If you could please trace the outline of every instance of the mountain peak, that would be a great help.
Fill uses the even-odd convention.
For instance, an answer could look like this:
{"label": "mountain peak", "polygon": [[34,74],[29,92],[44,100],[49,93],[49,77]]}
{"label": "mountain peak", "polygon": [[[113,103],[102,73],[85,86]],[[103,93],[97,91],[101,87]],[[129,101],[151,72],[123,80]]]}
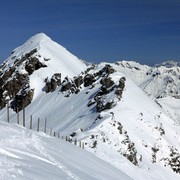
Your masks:
{"label": "mountain peak", "polygon": [[34,43],[34,44],[38,44],[42,41],[52,41],[52,39],[44,33],[39,33],[37,34],[36,34],[28,39],[28,40],[24,43],[28,45]]}
{"label": "mountain peak", "polygon": [[[55,76],[63,80],[66,76],[71,77],[75,76],[85,70],[86,66],[84,62],[80,60],[75,56],[68,51],[62,46],[52,40],[44,33],[40,33],[33,36],[29,39],[22,45],[15,49],[7,59],[0,67],[0,73],[1,86],[3,87],[2,92],[11,92],[4,96],[1,92],[0,92],[4,98],[0,102],[0,109],[5,106],[7,100],[15,98],[15,94],[22,94],[26,91],[29,95],[35,99],[38,95],[43,93],[43,91],[45,84],[45,80],[50,79]],[[14,81],[19,82],[14,85],[10,89],[8,83],[13,84]]]}
{"label": "mountain peak", "polygon": [[180,67],[180,62],[172,61],[174,60],[170,60],[156,65],[154,66],[157,67],[163,66],[167,68],[178,67]]}
{"label": "mountain peak", "polygon": [[31,40],[36,39],[42,40],[45,39],[52,39],[44,33],[42,32],[36,34],[30,38]]}

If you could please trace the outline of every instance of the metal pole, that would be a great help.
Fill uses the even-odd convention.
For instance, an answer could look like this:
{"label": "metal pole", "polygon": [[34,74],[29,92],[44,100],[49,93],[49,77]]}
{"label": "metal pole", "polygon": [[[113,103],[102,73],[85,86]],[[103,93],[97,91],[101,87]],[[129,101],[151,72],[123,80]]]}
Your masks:
{"label": "metal pole", "polygon": [[30,117],[30,129],[32,129],[32,114]]}
{"label": "metal pole", "polygon": [[17,106],[17,123],[19,126],[19,108]]}
{"label": "metal pole", "polygon": [[47,117],[45,120],[44,133],[46,133],[47,121]]}
{"label": "metal pole", "polygon": [[23,127],[25,127],[25,108],[23,106]]}
{"label": "metal pole", "polygon": [[10,122],[9,113],[9,101],[7,104],[7,122],[9,123]]}
{"label": "metal pole", "polygon": [[41,118],[38,118],[37,131],[39,132],[40,119]]}

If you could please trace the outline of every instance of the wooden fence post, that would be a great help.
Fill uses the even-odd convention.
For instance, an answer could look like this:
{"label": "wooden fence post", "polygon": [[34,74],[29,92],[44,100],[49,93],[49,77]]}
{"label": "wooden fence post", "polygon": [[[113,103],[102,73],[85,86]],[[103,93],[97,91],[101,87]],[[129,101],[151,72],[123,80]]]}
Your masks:
{"label": "wooden fence post", "polygon": [[82,142],[82,149],[84,149],[84,142]]}
{"label": "wooden fence post", "polygon": [[77,139],[75,139],[74,144],[75,145],[77,145]]}
{"label": "wooden fence post", "polygon": [[19,126],[19,108],[17,106],[17,123]]}
{"label": "wooden fence post", "polygon": [[25,127],[25,108],[23,106],[23,127]]}
{"label": "wooden fence post", "polygon": [[81,141],[79,141],[79,146],[81,149]]}
{"label": "wooden fence post", "polygon": [[30,129],[32,129],[32,114],[30,117]]}
{"label": "wooden fence post", "polygon": [[44,129],[44,133],[46,133],[47,123],[47,118],[45,118],[45,122]]}
{"label": "wooden fence post", "polygon": [[9,113],[9,101],[7,104],[7,122],[9,123],[10,122]]}
{"label": "wooden fence post", "polygon": [[40,119],[41,118],[38,118],[37,127],[37,132],[39,132]]}

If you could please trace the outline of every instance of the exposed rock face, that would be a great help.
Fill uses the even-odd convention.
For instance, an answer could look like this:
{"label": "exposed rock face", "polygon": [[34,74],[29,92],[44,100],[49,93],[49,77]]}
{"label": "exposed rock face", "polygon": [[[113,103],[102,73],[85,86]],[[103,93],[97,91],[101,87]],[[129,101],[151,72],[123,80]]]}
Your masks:
{"label": "exposed rock face", "polygon": [[96,106],[97,112],[100,112],[107,109],[110,109],[115,105],[113,100],[107,101],[109,102],[104,102],[102,98],[96,98],[96,104],[97,102]]}
{"label": "exposed rock face", "polygon": [[30,104],[33,98],[34,92],[35,91],[31,89],[27,91],[22,91],[21,94],[17,94],[14,99],[11,103],[11,107],[15,112],[16,110],[16,112],[21,110]]}
{"label": "exposed rock face", "polygon": [[29,79],[27,75],[28,74],[21,74],[17,73],[12,80],[7,82],[4,86],[4,90],[8,91],[10,97],[15,97],[15,93],[16,95],[19,91],[24,85],[29,83]]}
{"label": "exposed rock face", "polygon": [[126,78],[124,77],[123,77],[119,80],[119,84],[116,91],[115,92],[115,93],[120,99],[122,96],[122,95],[125,85]]}
{"label": "exposed rock face", "polygon": [[137,158],[136,155],[137,157],[137,152],[135,148],[135,144],[131,142],[129,142],[128,145],[127,152],[122,155],[124,156],[131,162],[135,165],[137,166],[138,164]]}
{"label": "exposed rock face", "polygon": [[46,93],[52,92],[56,90],[57,87],[61,85],[61,74],[59,73],[55,73],[51,78],[50,80],[46,79],[45,82],[46,83],[45,88]]}
{"label": "exposed rock face", "polygon": [[[23,62],[34,55],[37,51],[37,49],[33,49],[33,50],[28,53],[27,53],[23,56],[20,58],[15,60],[14,64],[15,66],[19,66],[19,65],[23,63],[21,62]],[[14,58],[15,58],[15,57],[14,56]]]}
{"label": "exposed rock face", "polygon": [[95,82],[95,78],[94,75],[91,74],[87,74],[84,78],[84,87],[86,87],[93,84]]}
{"label": "exposed rock face", "polygon": [[3,86],[4,82],[14,73],[15,69],[14,65],[13,67],[10,67],[8,71],[7,69],[4,74],[2,73],[0,80],[0,86]]}
{"label": "exposed rock face", "polygon": [[[16,112],[17,106],[19,110],[20,110],[30,104],[33,98],[34,90],[30,89],[29,80],[29,75],[30,75],[35,71],[41,68],[47,67],[46,65],[40,62],[38,58],[33,55],[37,52],[37,49],[33,49],[33,50],[17,59],[10,65],[6,62],[1,65],[0,70],[0,109],[4,108],[8,102],[9,101],[11,101],[11,106]],[[11,58],[15,59],[17,57],[15,56]]]}
{"label": "exposed rock face", "polygon": [[114,73],[115,71],[112,67],[112,65],[111,67],[108,63],[106,66],[105,64],[105,67],[98,72],[98,75],[101,76],[108,75]]}
{"label": "exposed rock face", "polygon": [[111,81],[113,80],[109,77],[104,77],[106,78],[102,78],[100,82],[102,85],[103,86],[106,88],[109,88],[113,86],[114,85],[114,81]]}
{"label": "exposed rock face", "polygon": [[74,82],[77,88],[79,88],[82,83],[83,85],[83,77],[81,76],[77,76],[79,77],[75,77]]}
{"label": "exposed rock face", "polygon": [[171,148],[170,151],[169,157],[162,159],[164,160],[166,165],[171,167],[173,171],[180,174],[180,153],[176,150],[178,149]]}
{"label": "exposed rock face", "polygon": [[[115,72],[115,70],[109,65],[107,65],[99,71],[92,75],[84,76],[89,78],[84,78],[84,83],[88,85],[91,85],[99,79],[100,79],[100,82],[101,86],[99,90],[95,96],[88,102],[88,107],[94,104],[96,104],[96,109],[98,113],[107,109],[110,109],[116,105],[116,103],[112,97],[112,99],[107,101],[106,99],[106,95],[107,95],[113,91],[116,87],[114,94],[116,94],[119,99],[121,99],[122,95],[125,85],[125,77],[123,77],[119,80],[119,84],[117,86],[115,83],[109,75]],[[90,84],[86,83],[86,79],[89,83],[88,79],[90,79]],[[97,77],[96,79],[93,77]],[[85,84],[84,86],[86,87]]]}
{"label": "exposed rock face", "polygon": [[61,92],[69,90],[72,90],[72,82],[67,76],[63,81],[62,83]]}
{"label": "exposed rock face", "polygon": [[26,60],[25,70],[29,73],[30,76],[35,70],[37,70],[43,67],[47,67],[47,66],[39,61],[38,58],[34,57],[29,57],[27,62]]}
{"label": "exposed rock face", "polygon": [[16,74],[13,78],[8,81],[3,82],[3,86],[0,89],[0,93],[1,91],[0,96],[1,96],[0,103],[0,108],[2,108],[6,106],[7,102],[15,97],[16,95],[23,87],[24,86],[29,83],[28,75],[26,74],[22,74],[16,73]]}

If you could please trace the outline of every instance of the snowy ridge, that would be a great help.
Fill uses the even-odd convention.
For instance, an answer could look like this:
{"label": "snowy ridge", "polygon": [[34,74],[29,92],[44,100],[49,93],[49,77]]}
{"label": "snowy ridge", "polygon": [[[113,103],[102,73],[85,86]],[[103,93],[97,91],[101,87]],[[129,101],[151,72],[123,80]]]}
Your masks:
{"label": "snowy ridge", "polygon": [[[2,96],[0,120],[6,121],[7,112],[5,107],[9,92],[10,102],[10,121],[16,123],[16,107],[21,107],[23,102],[26,106],[26,126],[29,127],[30,116],[33,115],[33,129],[36,129],[36,122],[37,118],[41,118],[40,129],[44,128],[44,119],[48,118],[47,128],[63,135],[67,135],[71,138],[80,140],[84,142],[86,150],[96,155],[118,169],[125,174],[136,180],[153,179],[179,179],[180,175],[180,149],[179,102],[180,88],[179,74],[180,70],[176,63],[171,66],[161,66],[151,67],[134,62],[122,61],[114,63],[101,63],[97,65],[90,65],[87,67],[84,63],[61,47],[56,51],[60,46],[41,33],[25,43],[30,42],[35,38],[32,43],[39,44],[37,50],[30,54],[35,46],[27,51],[16,63],[20,62],[18,68],[23,73],[27,71],[25,77],[28,81],[23,86],[18,88],[18,93],[14,96],[14,92],[10,89],[19,77],[24,81],[24,77],[18,76],[17,71],[4,71],[8,67],[6,62],[1,67],[1,77],[3,81],[2,90],[0,88],[0,96]],[[15,80],[12,80],[9,87],[9,82],[14,74]],[[21,50],[20,49],[14,51],[18,54]],[[22,118],[22,110],[18,113]]]}
{"label": "snowy ridge", "polygon": [[157,98],[160,98],[169,96],[177,98],[180,98],[180,77],[179,73],[180,71],[180,67],[178,62],[165,62],[161,64],[154,67],[150,67],[146,65],[141,65],[138,63],[130,61],[123,61],[121,62],[116,62],[115,64],[111,64],[116,70],[122,72],[130,78],[142,89],[147,93]]}

